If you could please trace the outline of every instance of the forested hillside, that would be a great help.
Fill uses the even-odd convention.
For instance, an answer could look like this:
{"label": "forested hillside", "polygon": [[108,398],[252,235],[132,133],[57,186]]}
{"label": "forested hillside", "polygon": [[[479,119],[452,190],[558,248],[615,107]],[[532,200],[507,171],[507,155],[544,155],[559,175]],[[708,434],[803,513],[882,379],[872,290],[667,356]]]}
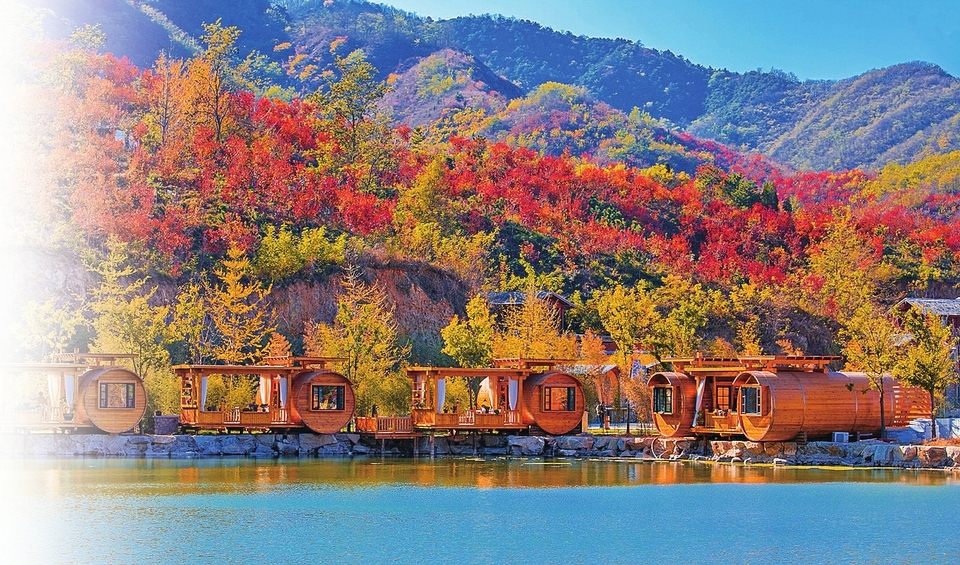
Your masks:
{"label": "forested hillside", "polygon": [[[799,169],[839,171],[850,168],[877,169],[892,161],[903,163],[936,153],[960,149],[956,126],[960,120],[959,80],[928,64],[908,63],[840,81],[802,81],[774,69],[741,74],[697,65],[672,52],[650,49],[635,41],[583,37],[551,30],[534,22],[482,15],[435,22],[382,5],[361,1],[249,0],[231,3],[227,10],[223,0],[115,0],[66,2],[62,0],[39,0],[47,32],[63,38],[82,24],[100,23],[107,36],[107,49],[146,67],[162,51],[176,58],[196,53],[203,24],[219,20],[244,30],[238,45],[243,55],[255,51],[271,81],[304,94],[322,85],[321,74],[334,63],[328,47],[337,38],[345,39],[344,50],[362,48],[381,78],[406,72],[430,57],[449,57],[450,49],[466,60],[488,90],[508,99],[534,92],[547,82],[583,88],[590,97],[628,114],[635,108],[695,135],[747,151],[756,151]],[[392,100],[393,116],[414,126],[435,116],[411,100]],[[467,96],[482,109],[490,106]]]}
{"label": "forested hillside", "polygon": [[[642,110],[622,111],[582,86],[549,82],[515,92],[464,50],[425,48],[430,36],[413,43],[395,73],[378,72],[362,48],[380,40],[379,61],[405,38],[402,22],[439,34],[445,26],[379,7],[393,19],[364,19],[368,4],[301,6],[369,26],[362,37],[336,36],[334,27],[310,27],[313,48],[285,62],[285,78],[272,82],[269,63],[246,54],[242,30],[222,23],[203,26],[194,56],[161,56],[144,67],[106,52],[100,30],[86,27],[65,40],[30,44],[29,72],[15,85],[31,103],[29,146],[36,160],[30,221],[44,229],[23,234],[25,246],[64,259],[33,282],[39,298],[21,306],[16,355],[42,361],[68,349],[137,351],[147,357],[148,385],[156,402],[177,402],[168,367],[182,361],[256,361],[276,331],[295,351],[364,357],[352,379],[370,384],[370,397],[392,412],[409,406],[409,385],[399,371],[407,363],[452,364],[454,352],[441,332],[453,318],[479,318],[485,306],[466,303],[484,290],[554,290],[575,304],[562,331],[537,340],[538,349],[517,349],[516,333],[494,333],[486,354],[587,356],[571,335],[611,335],[624,351],[640,347],[657,355],[790,353],[829,354],[841,352],[845,333],[905,294],[950,296],[960,281],[960,152],[946,152],[872,172],[857,170],[800,172],[673,129],[670,123]],[[811,101],[791,93],[792,77],[751,76],[794,101],[783,108],[758,95],[751,104],[785,116]],[[876,92],[880,109],[891,100],[875,84],[810,85],[809,97],[851,104],[829,93],[838,88]],[[917,72],[948,92],[952,80],[915,65]],[[291,42],[308,31],[291,27]],[[222,395],[244,394],[225,385]]]}

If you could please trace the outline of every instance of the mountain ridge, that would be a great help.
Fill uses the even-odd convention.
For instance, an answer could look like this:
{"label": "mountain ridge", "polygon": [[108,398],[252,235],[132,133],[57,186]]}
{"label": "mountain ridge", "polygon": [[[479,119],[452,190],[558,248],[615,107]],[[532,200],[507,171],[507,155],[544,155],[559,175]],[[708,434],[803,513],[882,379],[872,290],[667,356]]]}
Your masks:
{"label": "mountain ridge", "polygon": [[[628,114],[634,107],[687,133],[747,152],[755,151],[798,169],[835,170],[854,168],[877,170],[890,162],[906,163],[933,154],[960,149],[960,80],[929,63],[905,63],[836,81],[801,81],[779,70],[740,73],[698,65],[668,50],[659,51],[625,39],[592,38],[560,32],[528,20],[485,15],[433,20],[387,6],[358,0],[338,0],[334,2],[243,0],[225,10],[223,0],[76,0],[37,0],[47,11],[47,32],[63,35],[67,22],[90,23],[97,20],[98,9],[117,8],[115,18],[99,13],[111,47],[140,65],[147,56],[120,40],[139,36],[131,31],[111,43],[110,30],[122,30],[121,20],[143,31],[153,49],[160,45],[157,22],[146,23],[142,15],[152,10],[194,37],[202,24],[222,16],[224,25],[239,25],[243,31],[239,45],[243,53],[255,49],[276,65],[286,64],[289,53],[273,51],[271,44],[286,43],[319,69],[329,68],[333,61],[328,45],[343,36],[347,50],[362,49],[383,78],[407,71],[446,48],[473,58],[477,72],[491,71],[483,82],[510,100],[519,96],[506,82],[528,95],[544,84],[555,82],[585,88],[594,98]],[[425,118],[419,107],[392,106],[395,119],[417,125]],[[284,78],[285,84],[305,92],[320,87],[319,75],[307,79]],[[168,48],[183,57],[183,49],[170,37]]]}

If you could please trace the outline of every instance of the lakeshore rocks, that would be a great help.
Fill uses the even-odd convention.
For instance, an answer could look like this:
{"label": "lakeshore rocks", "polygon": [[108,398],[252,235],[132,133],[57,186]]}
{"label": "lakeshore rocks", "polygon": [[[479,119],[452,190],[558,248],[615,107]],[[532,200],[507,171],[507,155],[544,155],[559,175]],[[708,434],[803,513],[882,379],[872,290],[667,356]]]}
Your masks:
{"label": "lakeshore rocks", "polygon": [[729,463],[786,465],[924,468],[960,468],[960,446],[900,445],[874,440],[851,443],[811,442],[800,444],[793,442],[705,441],[652,437],[593,436],[586,434],[559,437],[456,434],[431,438],[380,440],[361,434],[279,434],[167,435],[43,434],[0,434],[0,457],[100,457],[167,458],[240,457],[264,458],[289,457],[410,456],[482,456],[608,458],[679,460],[704,460]]}

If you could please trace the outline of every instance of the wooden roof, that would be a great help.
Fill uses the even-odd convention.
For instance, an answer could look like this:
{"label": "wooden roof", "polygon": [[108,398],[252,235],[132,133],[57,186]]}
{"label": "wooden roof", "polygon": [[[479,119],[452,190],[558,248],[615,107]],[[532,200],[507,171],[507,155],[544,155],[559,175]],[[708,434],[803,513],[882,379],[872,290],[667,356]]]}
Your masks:
{"label": "wooden roof", "polygon": [[10,369],[4,372],[48,372],[59,371],[67,373],[79,374],[92,368],[87,364],[65,363],[0,363],[0,369]]}
{"label": "wooden roof", "polygon": [[938,316],[953,317],[960,317],[960,298],[954,299],[938,299],[916,298],[905,298],[898,303],[895,308],[900,311],[905,311],[908,306],[914,306],[924,312],[928,312]]}
{"label": "wooden roof", "polygon": [[178,365],[171,368],[179,376],[190,375],[208,376],[211,375],[250,375],[273,374],[292,374],[304,372],[305,368],[301,366],[253,365]]}
{"label": "wooden roof", "polygon": [[[494,306],[511,306],[524,304],[527,296],[527,292],[517,291],[504,291],[500,292],[487,292],[486,296],[488,303]],[[549,291],[538,291],[535,295],[538,299],[554,301],[560,304],[565,308],[574,308],[573,304],[561,295],[557,293]]]}
{"label": "wooden roof", "polygon": [[172,367],[175,373],[182,376],[189,374],[205,376],[222,374],[237,375],[282,374],[300,373],[305,371],[326,369],[326,363],[346,361],[346,358],[314,356],[285,356],[281,357],[268,357],[264,359],[271,364],[259,365],[223,365],[183,364]]}
{"label": "wooden roof", "polygon": [[499,376],[516,376],[524,378],[530,375],[552,370],[556,365],[565,364],[574,364],[578,360],[570,359],[527,359],[513,358],[511,359],[497,359],[493,361],[493,367],[485,368],[426,367],[408,367],[407,372],[411,379],[418,375],[430,375],[443,378],[450,377],[476,377]]}
{"label": "wooden roof", "polygon": [[112,364],[121,359],[128,359],[132,360],[137,358],[138,354],[102,353],[86,353],[74,352],[60,355],[60,359],[67,363],[81,364],[84,359],[88,360],[87,366],[91,365],[100,366],[101,362],[107,362]]}
{"label": "wooden roof", "polygon": [[411,379],[421,375],[428,375],[440,378],[455,377],[479,377],[500,376],[524,378],[537,372],[529,369],[509,368],[463,368],[441,367],[409,367],[406,372]]}
{"label": "wooden roof", "polygon": [[703,357],[698,355],[694,357],[676,358],[664,358],[663,361],[672,363],[677,371],[692,373],[721,372],[739,372],[751,370],[762,370],[774,372],[781,369],[790,370],[810,370],[823,371],[830,363],[843,359],[838,356],[807,356],[799,355],[765,356],[717,357]]}

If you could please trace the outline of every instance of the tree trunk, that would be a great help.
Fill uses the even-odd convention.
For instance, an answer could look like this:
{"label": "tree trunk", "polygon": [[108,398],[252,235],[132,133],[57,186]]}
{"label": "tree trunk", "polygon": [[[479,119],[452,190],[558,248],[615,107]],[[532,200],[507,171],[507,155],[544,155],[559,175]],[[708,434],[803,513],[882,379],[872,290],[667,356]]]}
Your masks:
{"label": "tree trunk", "polygon": [[880,408],[880,439],[883,439],[885,432],[885,402],[884,377],[881,375],[879,382],[880,402],[879,404]]}
{"label": "tree trunk", "polygon": [[930,402],[931,430],[931,440],[937,439],[937,429],[935,421],[935,401],[933,389],[928,391],[930,398]]}

